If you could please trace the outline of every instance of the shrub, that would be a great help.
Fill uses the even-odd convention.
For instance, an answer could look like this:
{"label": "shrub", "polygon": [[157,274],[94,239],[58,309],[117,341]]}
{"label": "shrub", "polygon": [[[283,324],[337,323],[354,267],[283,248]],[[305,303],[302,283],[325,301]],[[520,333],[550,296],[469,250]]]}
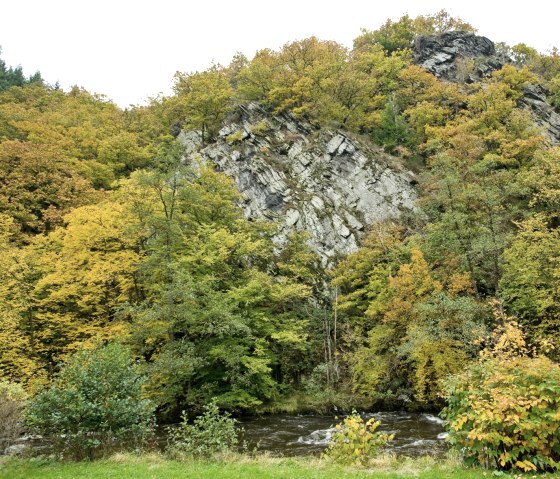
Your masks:
{"label": "shrub", "polygon": [[3,450],[17,439],[23,432],[22,414],[25,402],[27,396],[22,387],[18,384],[5,381],[0,381],[0,455]]}
{"label": "shrub", "polygon": [[246,134],[243,130],[238,130],[233,133],[227,136],[226,138],[226,142],[230,145],[241,142],[244,138],[245,138]]}
{"label": "shrub", "polygon": [[173,456],[201,456],[208,457],[221,453],[225,453],[233,450],[238,445],[238,436],[235,425],[237,421],[230,417],[229,413],[221,413],[217,405],[215,399],[209,404],[204,406],[204,412],[194,420],[193,424],[189,424],[188,418],[187,414],[183,411],[181,424],[177,427],[170,430],[168,452]]}
{"label": "shrub", "polygon": [[519,357],[504,361],[495,358],[470,365],[466,371],[449,381],[447,387],[448,406],[443,411],[449,433],[448,439],[453,446],[460,449],[467,463],[502,469],[520,469],[526,471],[541,471],[558,469],[560,465],[560,370],[558,365],[544,357]]}
{"label": "shrub", "polygon": [[253,125],[252,125],[250,130],[252,135],[259,136],[263,136],[271,129],[267,121],[265,120],[261,120],[261,121]]}
{"label": "shrub", "polygon": [[50,439],[56,452],[75,459],[91,458],[101,456],[116,450],[134,448],[143,445],[153,432],[153,403],[143,397],[144,378],[140,374],[138,365],[133,363],[127,350],[118,344],[110,344],[105,346],[99,346],[92,350],[81,350],[74,354],[62,368],[49,389],[40,393],[32,399],[26,412],[26,421],[33,430]]}
{"label": "shrub", "polygon": [[448,439],[454,447],[461,450],[467,463],[502,469],[520,469],[526,471],[556,470],[560,468],[560,366],[547,358],[534,354],[526,344],[523,334],[511,318],[507,318],[490,339],[491,348],[482,352],[480,361],[473,363],[462,373],[449,379],[446,386],[446,396],[448,404],[443,413],[449,433]]}
{"label": "shrub", "polygon": [[331,461],[343,464],[352,464],[367,465],[371,459],[377,455],[380,449],[393,439],[394,435],[389,435],[376,431],[380,423],[373,418],[366,421],[354,411],[351,415],[345,418],[341,424],[337,424],[324,456]]}

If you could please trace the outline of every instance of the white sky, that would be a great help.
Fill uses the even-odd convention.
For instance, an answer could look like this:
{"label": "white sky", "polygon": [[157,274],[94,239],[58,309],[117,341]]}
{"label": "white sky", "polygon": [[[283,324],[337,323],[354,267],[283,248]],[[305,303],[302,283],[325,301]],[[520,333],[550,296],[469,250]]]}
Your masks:
{"label": "white sky", "polygon": [[504,41],[511,45],[523,42],[543,52],[560,45],[560,2],[556,0],[533,0],[529,2],[514,0],[383,0],[379,2],[371,0],[275,0],[198,0],[194,1],[146,0],[13,0],[4,2],[0,8],[0,35],[1,57],[11,66],[22,65],[26,76],[38,70],[49,83],[59,82],[65,90],[72,85],[82,86],[91,92],[102,93],[122,106],[142,103],[149,96],[169,92],[175,71],[204,70],[214,61],[227,64],[236,51],[240,51],[250,58],[259,48],[277,48],[289,41],[300,39],[313,35],[350,46],[362,27],[374,30],[388,18],[396,19],[407,13],[412,16],[433,13],[444,8],[453,15],[462,17],[479,29],[479,33],[495,41]]}

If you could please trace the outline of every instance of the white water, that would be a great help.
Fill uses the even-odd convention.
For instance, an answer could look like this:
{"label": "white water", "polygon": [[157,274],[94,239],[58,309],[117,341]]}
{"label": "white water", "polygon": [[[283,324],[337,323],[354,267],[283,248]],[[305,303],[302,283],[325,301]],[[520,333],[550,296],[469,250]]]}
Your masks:
{"label": "white water", "polygon": [[[332,416],[315,416],[305,415],[299,416],[274,415],[254,418],[245,418],[240,421],[240,425],[245,428],[245,439],[251,447],[258,446],[259,450],[268,451],[275,455],[283,455],[287,456],[317,454],[326,448],[334,430],[334,426],[343,420]],[[379,430],[389,434],[394,434],[395,438],[389,445],[387,449],[400,455],[409,456],[416,456],[428,454],[435,455],[442,455],[447,451],[446,434],[442,428],[443,421],[435,415],[403,412],[382,412],[362,415],[367,419],[373,417],[381,422]]]}

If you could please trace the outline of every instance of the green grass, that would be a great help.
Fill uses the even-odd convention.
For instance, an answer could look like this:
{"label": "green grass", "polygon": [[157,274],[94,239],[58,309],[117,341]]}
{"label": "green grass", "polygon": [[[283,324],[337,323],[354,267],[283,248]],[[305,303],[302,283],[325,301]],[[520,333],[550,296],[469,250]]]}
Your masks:
{"label": "green grass", "polygon": [[[488,471],[462,468],[457,462],[449,460],[437,463],[434,459],[403,460],[392,458],[382,458],[370,469],[357,469],[335,466],[314,458],[282,459],[263,457],[251,458],[243,456],[235,456],[219,461],[188,461],[182,462],[166,459],[157,455],[134,456],[130,455],[117,455],[110,459],[91,462],[61,462],[31,459],[4,459],[0,464],[0,478],[5,479],[177,479],[294,479],[344,479],[357,478],[380,479],[399,478],[442,479],[446,478],[469,479],[492,478],[497,476]],[[532,477],[545,478],[560,477],[555,475],[503,475],[507,477]]]}

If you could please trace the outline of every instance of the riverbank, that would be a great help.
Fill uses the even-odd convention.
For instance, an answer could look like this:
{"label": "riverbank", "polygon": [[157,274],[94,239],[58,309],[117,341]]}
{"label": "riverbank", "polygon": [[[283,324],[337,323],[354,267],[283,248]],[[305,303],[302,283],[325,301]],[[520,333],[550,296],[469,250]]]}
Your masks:
{"label": "riverbank", "polygon": [[349,413],[353,410],[370,412],[377,411],[394,411],[436,413],[441,409],[434,405],[428,406],[422,403],[414,402],[411,397],[406,399],[391,397],[374,399],[363,397],[350,390],[336,391],[328,389],[309,393],[299,390],[271,402],[258,406],[254,410],[244,411],[249,415],[257,414],[261,415],[276,414],[313,414],[320,415]]}
{"label": "riverbank", "polygon": [[[166,459],[162,456],[154,454],[138,456],[127,454],[118,454],[109,459],[90,462],[64,463],[49,460],[29,459],[0,459],[0,479],[76,479],[80,478],[97,479],[243,479],[344,479],[366,478],[371,479],[415,478],[426,479],[476,479],[493,476],[492,472],[479,469],[466,469],[457,460],[451,459],[439,460],[429,457],[410,459],[387,456],[379,458],[369,469],[350,468],[337,466],[316,458],[275,458],[264,456],[251,457],[243,455],[232,455],[216,461],[191,460],[183,462]],[[524,475],[517,473],[507,477],[536,477],[532,474]],[[560,476],[551,474],[542,474],[538,478],[556,478]]]}

